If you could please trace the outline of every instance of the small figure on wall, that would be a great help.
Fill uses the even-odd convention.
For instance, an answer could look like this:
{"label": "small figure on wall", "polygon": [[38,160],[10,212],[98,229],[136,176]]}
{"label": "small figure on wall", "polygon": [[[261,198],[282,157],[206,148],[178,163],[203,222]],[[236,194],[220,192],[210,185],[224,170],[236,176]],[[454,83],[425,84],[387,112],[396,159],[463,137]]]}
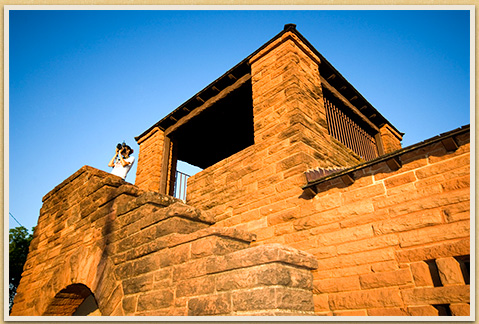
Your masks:
{"label": "small figure on wall", "polygon": [[115,154],[108,164],[109,167],[113,167],[111,173],[125,179],[133,164],[135,160],[134,156],[130,155],[134,151],[124,142],[121,144],[117,144]]}

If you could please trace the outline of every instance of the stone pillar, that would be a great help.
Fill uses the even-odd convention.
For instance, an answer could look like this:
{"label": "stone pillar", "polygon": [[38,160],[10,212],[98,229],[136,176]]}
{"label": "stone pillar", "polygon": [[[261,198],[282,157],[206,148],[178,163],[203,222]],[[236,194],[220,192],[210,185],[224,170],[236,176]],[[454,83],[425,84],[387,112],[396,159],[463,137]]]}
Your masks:
{"label": "stone pillar", "polygon": [[402,147],[401,145],[402,135],[395,130],[390,126],[390,125],[386,124],[380,128],[380,140],[382,145],[382,149],[384,151],[379,153],[381,154],[385,154],[401,149]]}
{"label": "stone pillar", "polygon": [[[140,147],[135,185],[144,190],[150,191],[154,191],[166,194],[172,194],[172,188],[174,185],[174,180],[176,172],[176,157],[173,148],[173,144],[169,138],[164,133],[160,128],[156,127],[149,132],[136,140]],[[173,178],[173,185],[171,183]]]}
{"label": "stone pillar", "polygon": [[359,162],[359,158],[355,158],[345,148],[334,143],[328,133],[321,81],[318,67],[321,63],[319,57],[306,46],[303,42],[294,32],[288,31],[267,46],[250,59],[252,79],[254,130],[255,145],[289,147],[290,156],[296,152],[302,155],[300,159],[304,167],[301,172],[319,164],[323,167],[340,166],[350,166]]}

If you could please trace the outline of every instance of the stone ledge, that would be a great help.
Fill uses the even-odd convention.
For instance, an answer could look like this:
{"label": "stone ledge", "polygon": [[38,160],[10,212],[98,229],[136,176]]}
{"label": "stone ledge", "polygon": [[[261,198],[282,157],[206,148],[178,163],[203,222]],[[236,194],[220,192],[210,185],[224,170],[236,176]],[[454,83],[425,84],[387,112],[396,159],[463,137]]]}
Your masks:
{"label": "stone ledge", "polygon": [[246,249],[223,256],[215,257],[208,259],[206,267],[207,273],[215,273],[269,263],[275,262],[284,263],[295,266],[312,270],[317,269],[318,265],[317,261],[313,255],[305,252],[278,244],[270,244],[266,245],[262,245]]}
{"label": "stone ledge", "polygon": [[87,165],[85,165],[62,182],[45,195],[42,200],[44,202],[55,194],[64,187],[84,173],[87,173],[95,176],[102,177],[107,177],[111,179],[111,184],[117,187],[124,184],[128,184],[129,183],[116,176],[109,173],[92,167]]}

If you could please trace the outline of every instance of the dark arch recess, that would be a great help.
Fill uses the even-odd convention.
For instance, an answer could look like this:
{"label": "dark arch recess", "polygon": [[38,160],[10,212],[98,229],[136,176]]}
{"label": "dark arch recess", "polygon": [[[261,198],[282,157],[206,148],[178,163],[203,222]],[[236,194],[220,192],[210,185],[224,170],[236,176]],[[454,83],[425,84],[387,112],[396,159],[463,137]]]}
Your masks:
{"label": "dark arch recess", "polygon": [[47,308],[43,316],[69,316],[73,315],[78,308],[88,296],[92,295],[91,290],[86,286],[82,284],[72,284],[58,292],[55,296],[53,300]]}

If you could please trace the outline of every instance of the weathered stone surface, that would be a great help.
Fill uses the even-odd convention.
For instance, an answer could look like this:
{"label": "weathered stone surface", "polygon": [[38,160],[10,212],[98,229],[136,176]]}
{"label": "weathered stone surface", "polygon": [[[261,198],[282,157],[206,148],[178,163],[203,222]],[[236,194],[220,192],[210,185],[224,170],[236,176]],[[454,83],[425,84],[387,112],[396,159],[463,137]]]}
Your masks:
{"label": "weathered stone surface", "polygon": [[464,285],[465,283],[460,266],[456,259],[452,257],[446,258],[440,258],[435,260],[437,265],[441,282],[444,286],[455,285]]}
{"label": "weathered stone surface", "polygon": [[394,307],[390,308],[378,308],[368,309],[367,314],[367,315],[372,316],[405,316],[409,315],[406,309],[398,307]]}
{"label": "weathered stone surface", "polygon": [[428,305],[426,306],[409,306],[407,309],[409,313],[409,315],[414,316],[439,316],[438,311],[435,307]]}
{"label": "weathered stone surface", "polygon": [[207,270],[209,273],[213,273],[245,267],[275,262],[281,262],[310,269],[313,269],[317,267],[317,263],[313,256],[295,249],[285,247],[278,244],[271,244],[269,245],[263,245],[254,247],[247,250],[243,250],[229,254],[223,257],[209,258],[207,262]]}
{"label": "weathered stone surface", "polygon": [[399,262],[412,262],[451,256],[466,255],[470,254],[470,241],[467,237],[467,239],[460,239],[449,242],[441,242],[434,244],[425,246],[421,246],[408,249],[399,250],[396,254]]}
{"label": "weathered stone surface", "polygon": [[176,292],[176,297],[195,296],[208,294],[212,294],[215,290],[215,278],[211,276],[206,276],[204,277],[195,278],[178,282]]}
{"label": "weathered stone surface", "polygon": [[223,293],[225,294],[211,295],[191,298],[188,303],[188,316],[196,316],[219,315],[228,315],[231,311],[232,308],[231,303],[231,295],[228,293]]}
{"label": "weathered stone surface", "polygon": [[457,316],[470,316],[470,312],[471,308],[470,304],[463,303],[460,303],[456,304],[451,304],[449,305],[452,315]]}
{"label": "weathered stone surface", "polygon": [[415,262],[410,264],[411,271],[414,281],[415,285],[419,287],[432,287],[434,286],[431,275],[428,265],[424,262],[420,261],[422,262]]}
{"label": "weathered stone surface", "polygon": [[168,307],[172,305],[174,301],[174,295],[172,289],[165,289],[163,290],[153,291],[146,293],[140,294],[138,297],[138,304],[137,308],[138,312],[150,310],[154,310]]}
{"label": "weathered stone surface", "polygon": [[234,311],[261,310],[273,309],[277,308],[276,297],[276,289],[272,287],[270,288],[259,288],[239,291],[232,295],[232,303]]}
{"label": "weathered stone surface", "polygon": [[394,271],[368,274],[360,275],[359,279],[362,289],[369,289],[385,287],[398,286],[403,286],[408,284],[412,284],[412,277],[411,272],[407,269],[401,269]]}
{"label": "weathered stone surface", "polygon": [[406,289],[401,291],[404,301],[408,305],[440,304],[459,303],[468,303],[470,300],[470,286],[450,286],[446,287],[422,288]]}
{"label": "weathered stone surface", "polygon": [[176,202],[168,207],[166,213],[167,217],[171,217],[175,216],[189,218],[195,220],[201,221],[210,224],[214,224],[214,219],[207,213],[191,206],[189,206],[180,202]]}
{"label": "weathered stone surface", "polygon": [[396,307],[404,305],[398,288],[381,288],[381,289],[347,292],[343,292],[330,294],[329,300],[329,304],[332,310],[356,309],[388,307]]}
{"label": "weathered stone surface", "polygon": [[346,291],[353,291],[361,289],[360,288],[359,276],[353,276],[351,277],[335,278],[319,280],[315,280],[313,284],[314,286],[313,291],[315,294],[324,293],[332,293]]}
{"label": "weathered stone surface", "polygon": [[191,250],[192,258],[197,258],[204,257],[212,255],[222,255],[242,249],[243,249],[249,246],[247,242],[239,241],[234,239],[230,239],[226,237],[212,236],[207,236],[209,237],[202,238],[192,243]]}

